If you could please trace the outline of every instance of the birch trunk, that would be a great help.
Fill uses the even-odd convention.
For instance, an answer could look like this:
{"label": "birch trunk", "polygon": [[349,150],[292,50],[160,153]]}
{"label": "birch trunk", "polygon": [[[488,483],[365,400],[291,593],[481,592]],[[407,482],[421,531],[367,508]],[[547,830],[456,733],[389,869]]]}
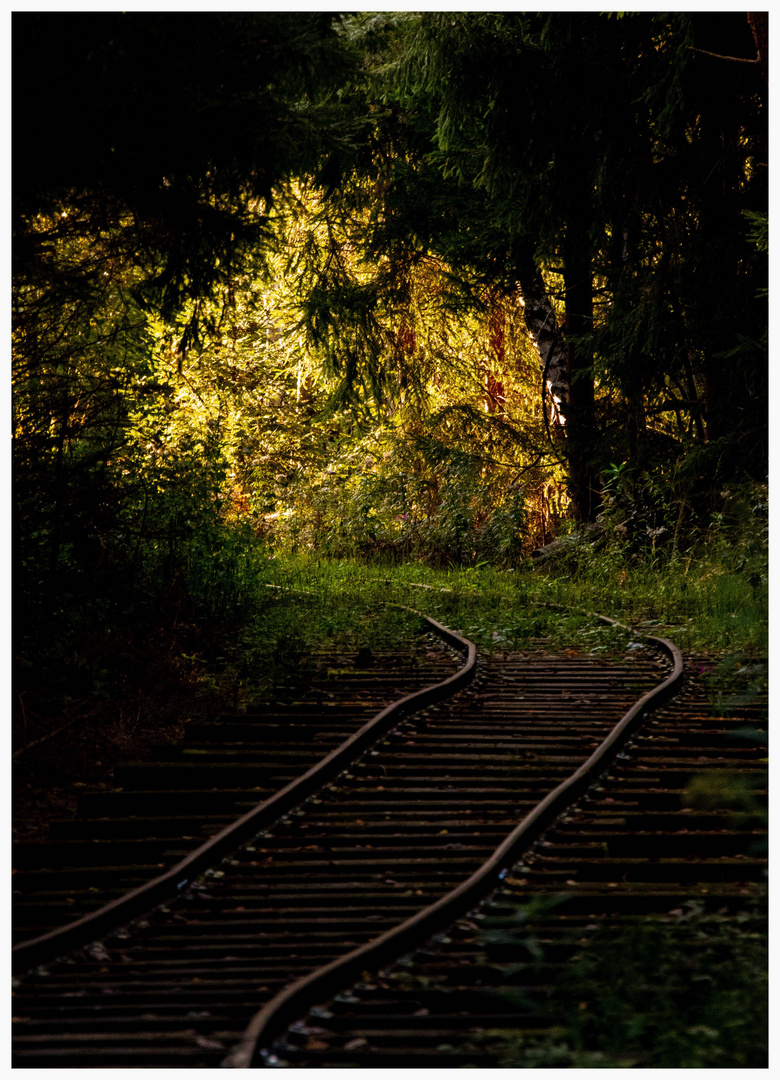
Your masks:
{"label": "birch trunk", "polygon": [[567,432],[567,454],[569,466],[569,491],[575,518],[580,521],[594,521],[600,501],[595,472],[591,462],[597,431],[595,408],[595,390],[592,372],[593,293],[591,260],[588,245],[582,242],[583,230],[567,230],[564,265],[564,283],[567,331],[570,336],[567,345],[570,411]]}
{"label": "birch trunk", "polygon": [[592,272],[587,245],[582,242],[582,233],[570,228],[567,232],[564,273],[566,327],[580,344],[566,341],[540,272],[531,258],[524,258],[515,269],[517,285],[524,307],[525,322],[539,355],[546,390],[551,397],[554,436],[565,440],[569,474],[568,487],[575,519],[582,521],[593,521],[598,505],[595,477],[589,462],[595,429],[594,387],[590,367],[592,360],[586,341],[593,329]]}
{"label": "birch trunk", "polygon": [[517,286],[524,309],[525,323],[539,356],[546,391],[552,402],[552,427],[556,436],[562,439],[570,400],[567,347],[554,309],[548,295],[541,274],[533,262],[529,261],[517,271]]}

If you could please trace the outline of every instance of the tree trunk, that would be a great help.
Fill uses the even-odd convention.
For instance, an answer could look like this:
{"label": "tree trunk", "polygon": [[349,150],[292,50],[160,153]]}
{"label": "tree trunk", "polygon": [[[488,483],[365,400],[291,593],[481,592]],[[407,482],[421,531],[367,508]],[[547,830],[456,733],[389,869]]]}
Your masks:
{"label": "tree trunk", "polygon": [[699,222],[700,258],[698,299],[699,305],[699,341],[703,353],[706,438],[711,441],[733,432],[739,411],[739,392],[735,384],[735,364],[723,354],[735,317],[734,302],[739,278],[740,186],[743,178],[740,145],[740,88],[744,66],[720,59],[730,48],[742,55],[746,42],[733,43],[732,35],[744,25],[739,17],[728,14],[700,14],[695,21],[696,41],[703,51],[696,56],[696,94],[701,106],[698,146],[699,164]]}
{"label": "tree trunk", "polygon": [[546,290],[541,274],[530,257],[518,260],[515,268],[518,288],[524,307],[525,322],[539,355],[546,391],[552,400],[553,430],[559,438],[565,437],[569,474],[569,493],[575,518],[582,521],[593,521],[599,505],[591,461],[595,420],[594,384],[590,370],[592,363],[592,350],[589,343],[593,328],[592,271],[589,248],[571,237],[570,231],[565,256],[566,333],[575,337],[567,341]]}
{"label": "tree trunk", "polygon": [[555,437],[563,438],[569,403],[569,381],[567,347],[556,314],[548,295],[541,274],[529,256],[520,262],[516,269],[518,290],[524,307],[525,323],[539,356],[543,377],[545,393],[549,396],[552,408],[552,426]]}
{"label": "tree trunk", "polygon": [[747,19],[756,45],[757,55],[757,61],[765,83],[768,84],[768,58],[769,46],[768,23],[768,12],[747,12]]}
{"label": "tree trunk", "polygon": [[575,225],[567,228],[564,252],[564,281],[566,312],[567,356],[569,387],[569,405],[567,415],[567,453],[569,465],[569,484],[575,518],[581,521],[594,521],[600,503],[592,460],[595,426],[595,396],[592,372],[593,294],[593,280],[589,244],[583,242],[582,231]]}

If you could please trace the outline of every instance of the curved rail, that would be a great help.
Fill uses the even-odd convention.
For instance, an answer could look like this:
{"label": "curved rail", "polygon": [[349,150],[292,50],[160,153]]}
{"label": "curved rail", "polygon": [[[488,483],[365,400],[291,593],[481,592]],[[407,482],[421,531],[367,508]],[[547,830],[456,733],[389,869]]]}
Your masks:
{"label": "curved rail", "polygon": [[476,669],[476,648],[474,644],[430,617],[413,609],[404,608],[425,621],[432,630],[447,643],[466,655],[466,662],[455,673],[444,680],[392,702],[341,744],[304,773],[212,837],[164,873],[71,923],[16,945],[12,951],[12,970],[19,973],[96,939],[178,893],[206,868],[243,841],[270,825],[333,778],[395,724],[400,718],[451,696],[472,680]]}
{"label": "curved rail", "polygon": [[[686,657],[686,689],[648,717],[607,770],[524,850],[507,875],[466,913],[398,957],[361,973],[356,980],[309,1008],[262,1050],[264,1065],[289,1069],[533,1067],[535,1046],[558,1046],[560,1064],[577,1061],[566,1050],[602,1051],[609,1060],[610,1041],[598,988],[606,970],[578,983],[573,974],[578,962],[597,966],[603,951],[648,927],[652,940],[662,926],[694,981],[708,970],[717,983],[718,976],[700,953],[701,932],[716,913],[725,952],[718,952],[718,966],[728,954],[736,961],[748,938],[758,948],[766,934],[766,820],[763,811],[767,783],[764,741],[737,737],[748,724],[765,731],[767,701],[763,695],[714,711],[699,672],[705,657]],[[735,817],[727,807],[695,798],[696,779],[721,777],[725,787],[735,775],[755,794],[754,817]],[[765,1014],[755,1011],[752,1059],[760,1068]],[[627,979],[642,979],[642,963],[628,949],[624,956]],[[621,1046],[623,1058],[650,1062],[652,1051],[646,1039],[643,1050]],[[585,1022],[572,1028],[572,1012]],[[526,1041],[518,1033],[533,1031]]]}
{"label": "curved rail", "polygon": [[[622,746],[648,713],[670,698],[679,688],[683,679],[683,660],[679,650],[670,640],[642,635],[646,641],[668,655],[672,661],[672,671],[660,684],[642,696],[624,715],[585,763],[537,804],[478,870],[452,891],[389,931],[292,983],[268,1002],[251,1020],[240,1043],[223,1061],[223,1067],[244,1068],[257,1067],[261,1044],[270,1042],[289,1022],[299,1016],[309,1006],[354,979],[360,972],[398,956],[469,909],[474,903],[498,883],[518,856],[558,814],[572,802],[613,760]],[[631,629],[609,617],[597,615],[598,620],[621,629]]]}

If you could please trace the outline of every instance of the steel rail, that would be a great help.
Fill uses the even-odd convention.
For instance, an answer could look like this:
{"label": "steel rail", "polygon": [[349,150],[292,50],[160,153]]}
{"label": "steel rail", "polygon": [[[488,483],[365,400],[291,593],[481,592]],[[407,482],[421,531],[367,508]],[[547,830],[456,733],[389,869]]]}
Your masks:
{"label": "steel rail", "polygon": [[380,737],[388,732],[399,719],[453,695],[471,681],[476,671],[476,645],[422,612],[406,607],[402,609],[423,619],[434,633],[466,656],[464,665],[446,679],[392,702],[341,744],[308,770],[209,839],[165,872],[73,922],[18,944],[12,949],[12,972],[19,974],[96,939],[174,896],[210,865],[250,837],[269,826],[332,779]]}
{"label": "steel rail", "polygon": [[[222,1062],[223,1067],[242,1068],[262,1067],[261,1051],[293,1020],[300,1016],[308,1007],[351,982],[361,972],[404,954],[412,947],[462,914],[497,885],[523,850],[603,772],[647,715],[675,694],[684,679],[683,658],[678,648],[668,639],[639,634],[644,640],[667,655],[672,660],[672,671],[662,682],[642,696],[622,717],[585,763],[541,800],[512,831],[478,870],[448,894],[382,935],[308,974],[286,987],[257,1012],[245,1030],[242,1040]],[[595,615],[599,622],[634,633],[630,628],[607,616]]]}
{"label": "steel rail", "polygon": [[[581,956],[596,961],[600,945],[648,925],[674,936],[682,949],[696,948],[698,917],[716,913],[723,933],[747,934],[756,946],[764,931],[766,848],[759,847],[766,834],[758,818],[766,789],[764,750],[756,737],[749,751],[735,735],[754,715],[759,726],[766,723],[764,702],[734,703],[727,716],[717,716],[700,678],[699,658],[687,657],[685,690],[650,716],[595,784],[543,831],[496,887],[461,917],[388,964],[366,971],[331,999],[323,998],[263,1049],[264,1064],[295,1069],[506,1067],[510,1040],[517,1050],[510,1063],[521,1067],[518,1033],[532,1029],[528,1042],[567,1046],[560,1033],[569,1009],[600,1008],[592,982],[571,991],[570,964]],[[756,817],[737,819],[724,807],[693,805],[684,797],[699,776],[730,778],[736,774],[755,792]],[[586,1023],[586,1050],[607,1050]],[[756,1037],[760,1046],[762,1013],[756,1013]],[[700,958],[690,957],[695,980]]]}

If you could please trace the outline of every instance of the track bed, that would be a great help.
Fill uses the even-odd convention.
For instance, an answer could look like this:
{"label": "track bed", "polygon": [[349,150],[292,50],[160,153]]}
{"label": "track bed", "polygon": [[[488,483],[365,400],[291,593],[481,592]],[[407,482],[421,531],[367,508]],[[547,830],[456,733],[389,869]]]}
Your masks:
{"label": "track bed", "polygon": [[[200,1068],[239,1063],[234,1055],[256,1010],[302,977],[373,941],[457,888],[547,794],[582,766],[634,702],[668,675],[669,663],[647,648],[634,649],[621,662],[574,655],[512,654],[481,660],[475,682],[446,701],[399,720],[329,783],[186,884],[166,903],[84,947],[22,973],[16,984],[14,1062],[17,1067],[89,1067]],[[383,970],[298,1019],[277,1044],[258,1042],[253,1061],[297,1066],[453,1064],[486,1063],[483,1049],[468,1045],[473,1029],[519,1023],[516,1013],[491,1011],[483,991],[507,982],[500,957],[490,956],[474,928],[532,894],[571,892],[571,911],[549,922],[550,949],[562,956],[572,927],[676,906],[708,884],[740,904],[761,872],[761,859],[750,858],[717,815],[684,816],[679,796],[687,776],[725,757],[725,721],[704,721],[701,702],[685,698],[641,737],[611,775],[537,841],[482,908],[446,927],[413,959],[413,986],[405,964]],[[172,794],[170,776],[155,786],[144,776],[141,798],[147,813],[126,813],[120,797],[112,812],[88,818],[99,827],[92,846],[132,845],[150,818],[170,857],[180,851],[184,821],[191,837],[211,830],[253,796],[245,785],[230,809],[216,813],[208,784],[225,769],[254,768],[258,749],[287,768],[290,755],[323,753],[319,743],[349,733],[353,719],[335,696],[293,716],[266,716],[267,732],[257,718],[222,718],[210,734],[195,730],[170,764],[181,768],[194,749],[210,755],[200,792],[188,782]],[[96,903],[127,880],[109,866],[83,861],[73,880],[98,881]],[[46,908],[39,895],[21,906],[44,926],[60,896]],[[177,813],[148,812],[160,794]],[[69,825],[66,842],[85,846],[77,825]],[[457,663],[448,657],[433,664],[441,677]],[[748,749],[740,767],[756,769]],[[266,784],[285,782],[284,769]],[[687,834],[675,826],[683,815]]]}

